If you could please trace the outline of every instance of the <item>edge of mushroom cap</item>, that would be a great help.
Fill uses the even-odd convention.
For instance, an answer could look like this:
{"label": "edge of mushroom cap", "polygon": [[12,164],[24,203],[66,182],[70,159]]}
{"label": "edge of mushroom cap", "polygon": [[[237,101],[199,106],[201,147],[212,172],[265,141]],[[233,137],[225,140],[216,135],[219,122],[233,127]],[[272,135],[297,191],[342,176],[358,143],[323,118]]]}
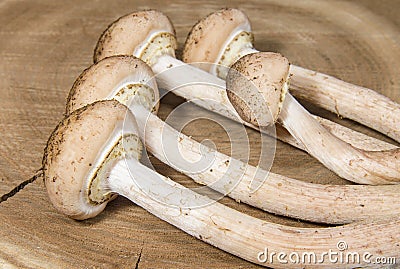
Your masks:
{"label": "edge of mushroom cap", "polygon": [[[212,13],[200,20],[193,26],[186,39],[182,55],[183,61],[187,63],[203,62],[210,63],[215,63],[220,59],[217,59],[221,51],[224,50],[223,46],[234,30],[241,25],[249,23],[248,17],[240,10],[232,8],[226,8]],[[201,65],[203,69],[207,66]]]}
{"label": "edge of mushroom cap", "polygon": [[[261,127],[265,127],[275,123],[279,116],[286,94],[288,90],[290,74],[289,75],[290,64],[287,58],[278,53],[268,52],[261,52],[257,53],[251,54],[242,57],[232,66],[228,73],[227,80],[227,94],[229,99],[241,118],[245,121]],[[250,88],[242,84],[249,81],[255,86]],[[255,89],[255,91],[250,90]]]}
{"label": "edge of mushroom cap", "polygon": [[176,34],[174,27],[170,19],[164,14],[156,10],[146,10],[137,12],[130,13],[119,18],[110,24],[101,35],[94,50],[93,61],[97,62],[104,58],[115,55],[132,55],[136,48],[143,42],[144,42],[150,33],[156,30],[161,30],[170,33],[175,36]]}
{"label": "edge of mushroom cap", "polygon": [[[44,180],[49,198],[55,208],[60,212],[72,218],[80,220],[90,218],[95,216],[102,212],[108,201],[98,204],[90,201],[88,194],[92,178],[89,178],[92,169],[96,169],[95,164],[102,159],[109,149],[107,147],[115,132],[120,130],[125,122],[128,122],[128,127],[124,126],[124,130],[137,135],[137,127],[133,116],[125,106],[114,100],[100,101],[81,108],[73,112],[59,123],[51,135],[44,151],[44,156],[42,162],[44,174]],[[126,116],[130,118],[125,120]]]}
{"label": "edge of mushroom cap", "polygon": [[82,72],[75,81],[68,95],[66,107],[66,115],[79,108],[96,101],[107,99],[119,83],[128,77],[137,76],[142,76],[148,82],[151,89],[153,90],[155,98],[154,110],[156,114],[159,107],[159,93],[152,69],[140,59],[133,56],[118,55],[105,58],[94,64]]}

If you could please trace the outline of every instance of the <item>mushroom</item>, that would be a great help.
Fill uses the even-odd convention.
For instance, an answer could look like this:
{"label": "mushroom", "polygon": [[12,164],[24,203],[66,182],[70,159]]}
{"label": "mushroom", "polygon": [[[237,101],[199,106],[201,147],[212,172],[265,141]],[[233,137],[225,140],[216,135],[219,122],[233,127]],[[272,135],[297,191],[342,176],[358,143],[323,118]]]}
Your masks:
{"label": "mushroom", "polygon": [[[342,224],[365,219],[382,217],[390,215],[398,215],[400,211],[399,202],[400,185],[392,186],[369,186],[351,185],[343,186],[312,184],[289,178],[243,163],[217,151],[209,149],[194,140],[171,127],[149,111],[157,102],[151,98],[141,99],[137,95],[158,96],[158,91],[151,69],[142,61],[132,56],[111,56],[96,63],[82,73],[75,82],[70,92],[67,104],[66,114],[93,102],[105,99],[115,99],[128,106],[138,122],[140,136],[148,151],[161,161],[192,178],[196,182],[210,187],[222,194],[272,213],[322,223]],[[213,160],[211,166],[202,172],[198,167],[202,158],[206,160]],[[169,153],[166,144],[179,147],[181,155]],[[264,182],[257,191],[253,192],[250,187],[252,182]],[[147,104],[140,103],[139,100],[144,100]],[[124,98],[120,98],[122,91]]]}
{"label": "mushroom", "polygon": [[[356,121],[380,132],[400,142],[400,105],[386,97],[372,90],[345,82],[331,76],[303,68],[292,64],[289,72],[293,75],[291,79],[291,91],[295,97],[302,99],[342,116]],[[186,41],[183,53],[183,60],[188,63],[197,62],[206,62],[213,63],[217,65],[201,65],[206,71],[225,79],[227,71],[226,66],[230,67],[235,61],[246,54],[259,52],[253,48],[253,37],[249,20],[243,12],[237,9],[230,8],[220,10],[209,15],[197,23],[192,29]]]}
{"label": "mushroom", "polygon": [[[391,257],[400,258],[400,218],[394,218],[369,221],[332,228],[295,228],[272,223],[246,215],[189,190],[143,165],[138,161],[141,155],[142,145],[139,138],[134,116],[122,105],[115,100],[97,102],[73,112],[58,125],[50,137],[45,150],[43,162],[45,183],[50,201],[59,212],[78,220],[82,220],[94,217],[102,212],[113,195],[120,194],[154,215],[193,236],[225,251],[255,263],[276,268],[298,268],[298,264],[282,264],[276,259],[267,262],[264,257],[266,248],[277,252],[290,252],[307,253],[312,252],[319,257],[324,257],[329,249],[337,250],[339,243],[346,244],[354,251],[361,253],[384,254]],[[328,259],[309,266],[316,268],[343,268],[349,265],[332,264]],[[363,259],[358,266],[378,266]],[[200,206],[186,207],[188,201],[195,202]],[[148,191],[157,196],[158,201],[148,195]]]}
{"label": "mushroom", "polygon": [[[278,121],[288,130],[290,134],[305,145],[309,153],[319,160],[327,167],[342,177],[357,183],[366,184],[389,184],[398,183],[400,179],[400,150],[387,151],[384,156],[379,152],[368,152],[357,149],[337,138],[322,126],[294,99],[288,91],[290,74],[289,73],[290,64],[286,58],[276,53],[261,52],[246,55],[239,59],[228,72],[227,79],[227,96],[243,120],[264,128]],[[265,113],[269,109],[271,113]]]}
{"label": "mushroom", "polygon": [[[94,62],[113,55],[132,55],[142,59],[150,66],[157,75],[158,84],[162,88],[172,91],[176,94],[204,108],[245,124],[236,114],[226,95],[224,81],[193,66],[185,64],[175,58],[175,49],[177,45],[174,28],[171,22],[163,13],[153,10],[148,10],[125,15],[114,22],[103,32],[96,46],[94,54]],[[371,150],[387,150],[395,148],[395,146],[362,134],[322,118],[317,119],[334,134],[345,141],[359,148]],[[291,137],[283,128],[277,125],[277,138],[298,148],[305,150],[304,146]],[[256,130],[257,126],[248,125]]]}

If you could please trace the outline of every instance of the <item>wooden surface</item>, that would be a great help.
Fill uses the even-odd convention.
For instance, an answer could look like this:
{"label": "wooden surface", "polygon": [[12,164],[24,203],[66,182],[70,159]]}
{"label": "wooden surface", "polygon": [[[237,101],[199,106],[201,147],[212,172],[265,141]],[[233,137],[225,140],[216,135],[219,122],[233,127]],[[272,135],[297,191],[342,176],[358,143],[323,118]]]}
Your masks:
{"label": "wooden surface", "polygon": [[[239,2],[197,1],[153,1],[111,0],[103,1],[1,0],[0,8],[0,194],[5,193],[40,168],[43,149],[50,133],[63,115],[66,96],[74,80],[92,61],[92,51],[99,36],[108,24],[120,16],[136,10],[155,8],[166,13],[175,24],[181,48],[189,29],[196,21],[214,10],[228,6],[242,8],[251,18],[256,40],[256,49],[268,51],[279,51],[296,64],[333,75],[348,81],[375,89],[400,103],[400,18],[397,13],[400,9],[400,0],[385,1],[366,0],[342,2],[333,1],[246,1],[245,5]],[[0,204],[0,268],[253,268],[257,267],[189,236],[122,198],[114,200],[101,215],[88,221],[76,222],[57,213],[49,201],[42,181],[37,181],[6,202]],[[345,183],[305,153],[278,142],[273,171],[298,179],[322,183]],[[210,137],[221,151],[229,152],[226,135],[217,125],[210,128],[206,121],[198,121],[186,127],[184,132],[201,141]],[[274,216],[224,198],[223,203],[257,217],[291,225],[310,226],[315,225]],[[191,181],[152,158],[154,165],[159,172],[190,186],[195,186]],[[160,113],[163,117],[182,100],[169,95],[163,102]],[[258,146],[255,132],[249,131],[249,136],[253,138],[251,163],[256,163]],[[379,137],[376,133],[347,121],[340,121],[357,129]],[[324,115],[333,118],[329,113],[318,111]]]}

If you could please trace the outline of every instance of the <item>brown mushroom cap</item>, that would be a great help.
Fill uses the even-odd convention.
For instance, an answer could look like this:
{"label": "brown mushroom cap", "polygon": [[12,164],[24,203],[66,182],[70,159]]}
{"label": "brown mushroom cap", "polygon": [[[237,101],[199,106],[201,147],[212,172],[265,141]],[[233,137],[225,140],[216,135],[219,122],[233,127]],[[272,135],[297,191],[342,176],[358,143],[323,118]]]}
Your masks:
{"label": "brown mushroom cap", "polygon": [[[67,116],[73,111],[88,104],[101,100],[113,99],[117,93],[118,87],[124,85],[131,83],[131,85],[140,84],[148,85],[142,91],[149,91],[154,100],[146,100],[153,104],[144,104],[149,110],[158,111],[159,103],[159,93],[155,79],[154,74],[149,66],[141,60],[132,56],[113,56],[104,59],[94,64],[83,72],[77,79],[71,89],[67,100],[66,111]],[[123,104],[128,105],[135,96],[137,88],[129,88],[125,87],[125,95],[129,96],[128,104]],[[128,91],[132,91],[130,94]]]}
{"label": "brown mushroom cap", "polygon": [[89,196],[92,182],[96,176],[99,169],[104,165],[104,161],[117,143],[121,140],[121,132],[137,135],[137,129],[134,117],[125,106],[116,101],[102,101],[94,103],[73,112],[58,125],[50,137],[45,150],[43,159],[44,179],[48,194],[51,201],[54,206],[58,211],[75,219],[85,219],[96,216],[104,209],[108,201],[100,202],[91,200]]}
{"label": "brown mushroom cap", "polygon": [[277,53],[267,52],[261,52],[247,55],[238,60],[231,68],[228,73],[227,80],[227,94],[230,101],[242,119],[247,122],[263,127],[273,124],[277,121],[280,112],[288,89],[289,71],[290,65],[288,59]]}
{"label": "brown mushroom cap", "polygon": [[[160,12],[155,10],[147,10],[129,14],[121,17],[111,24],[108,27],[103,33],[97,43],[94,53],[94,63],[104,58],[115,55],[133,55],[140,58],[140,55],[135,55],[135,50],[144,44],[152,33],[159,31],[169,33],[175,37],[175,30],[171,22],[167,16]],[[176,44],[171,44],[175,49]]]}
{"label": "brown mushroom cap", "polygon": [[[191,30],[186,40],[184,47],[182,58],[184,62],[189,63],[201,62],[212,63],[218,63],[219,59],[218,58],[219,54],[225,49],[224,45],[233,32],[240,26],[249,27],[249,21],[247,16],[241,11],[237,9],[229,8],[220,10],[209,15],[198,22]],[[207,68],[204,64],[203,68]],[[204,70],[208,72],[211,70]]]}

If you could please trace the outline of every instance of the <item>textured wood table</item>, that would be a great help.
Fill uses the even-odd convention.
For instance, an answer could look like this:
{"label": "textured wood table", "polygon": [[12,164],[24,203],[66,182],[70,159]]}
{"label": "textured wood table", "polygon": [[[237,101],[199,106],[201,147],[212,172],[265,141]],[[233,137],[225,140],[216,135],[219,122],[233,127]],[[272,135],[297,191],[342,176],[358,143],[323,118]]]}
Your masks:
{"label": "textured wood table", "polygon": [[[400,2],[366,0],[342,2],[336,1],[246,1],[245,5],[237,1],[229,2],[207,1],[145,1],[111,0],[103,1],[1,0],[0,8],[0,194],[6,193],[41,167],[43,149],[49,135],[64,113],[65,99],[72,84],[81,71],[92,63],[92,51],[99,36],[108,24],[120,16],[136,10],[155,8],[166,13],[176,25],[180,49],[191,26],[199,19],[211,12],[226,6],[237,7],[245,11],[251,19],[256,39],[256,49],[281,52],[295,64],[330,74],[350,82],[373,88],[400,103],[400,18],[397,14],[400,9]],[[122,198],[114,200],[101,215],[91,220],[76,222],[57,213],[48,200],[43,183],[40,179],[7,201],[0,204],[0,268],[252,268],[256,266],[199,241],[151,215],[141,208]],[[279,142],[272,171],[302,180],[323,183],[346,183],[305,153]],[[230,147],[223,129],[201,120],[188,125],[183,131],[198,140],[212,139],[220,151],[229,152]],[[225,198],[221,202],[238,210],[266,220],[306,227],[316,225],[277,217]],[[152,158],[157,171],[189,186],[195,186],[190,180]],[[169,95],[162,103],[160,114],[163,118],[182,100]],[[384,138],[372,131],[342,119],[342,123],[377,137]],[[250,163],[256,163],[259,144],[253,139]],[[313,111],[339,121],[331,114],[313,109]],[[257,137],[257,132],[249,131],[249,137]]]}

